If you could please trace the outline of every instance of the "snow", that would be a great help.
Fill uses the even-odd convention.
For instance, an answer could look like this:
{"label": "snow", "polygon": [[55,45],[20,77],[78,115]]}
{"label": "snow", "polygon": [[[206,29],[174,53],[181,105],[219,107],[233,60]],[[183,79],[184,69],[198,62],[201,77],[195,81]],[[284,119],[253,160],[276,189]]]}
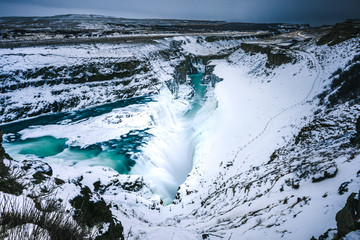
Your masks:
{"label": "snow", "polygon": [[231,40],[225,40],[221,41],[209,42],[206,41],[206,37],[197,37],[185,36],[184,36],[172,38],[176,41],[180,41],[183,43],[182,47],[182,51],[186,53],[190,53],[195,55],[198,56],[202,56],[220,54],[225,49],[229,49],[237,47],[240,43],[244,41],[245,40],[239,40],[235,39]]}
{"label": "snow", "polygon": [[142,130],[152,126],[152,118],[151,120],[152,113],[150,107],[144,104],[139,104],[126,107],[125,108],[115,109],[110,113],[101,115],[97,117],[93,117],[86,120],[78,121],[73,123],[69,123],[40,126],[36,126],[24,130],[20,132],[22,139],[35,138],[47,135],[53,136],[57,138],[64,138],[68,139],[66,143],[71,146],[79,146],[83,148],[93,144],[119,138],[122,135],[127,133],[131,130]]}
{"label": "snow", "polygon": [[360,231],[354,231],[346,235],[343,239],[346,240],[356,240],[360,239]]}
{"label": "snow", "polygon": [[333,167],[332,167],[328,169],[327,168],[326,172],[331,175],[333,175],[337,170],[337,168]]}
{"label": "snow", "polygon": [[[7,49],[0,49],[0,74],[4,74],[4,80],[0,84],[4,91],[1,101],[5,103],[0,109],[4,113],[0,117],[0,122],[8,122],[40,114],[45,108],[52,112],[51,106],[58,103],[65,103],[61,111],[76,110],[134,96],[142,96],[157,93],[164,82],[173,81],[175,68],[181,62],[185,60],[185,56],[190,54],[203,55],[213,55],[224,52],[237,46],[243,41],[235,39],[224,41],[206,42],[204,36],[180,36],[157,40],[152,42],[144,43],[101,44],[85,44],[50,47],[50,46]],[[71,69],[97,65],[104,66],[98,70],[103,74],[113,71],[110,66],[115,63],[128,62],[132,61],[139,62],[139,68],[144,70],[127,78],[87,82],[79,84],[72,84],[65,79],[73,79]],[[40,72],[49,70],[55,77],[49,77]],[[30,109],[26,109],[24,114],[20,114],[24,106],[30,106]],[[174,42],[178,45],[179,49],[173,49]],[[86,73],[82,73],[76,77],[81,77]],[[175,51],[181,49],[181,54]],[[134,94],[129,97],[128,92]],[[93,75],[88,72],[87,76]]]}
{"label": "snow", "polygon": [[[210,239],[260,239],[309,239],[313,236],[318,237],[329,229],[336,227],[335,215],[345,204],[348,194],[358,191],[360,180],[357,176],[359,156],[354,153],[354,158],[350,159],[351,152],[341,151],[336,147],[342,143],[331,142],[331,136],[341,135],[343,131],[355,131],[349,126],[359,113],[358,107],[342,106],[328,114],[334,119],[334,132],[321,132],[312,139],[312,143],[321,142],[316,148],[294,143],[294,139],[301,129],[315,119],[314,112],[319,108],[316,96],[329,86],[332,74],[336,69],[345,67],[346,63],[359,53],[359,39],[353,39],[332,47],[307,45],[292,52],[296,57],[296,62],[272,68],[266,68],[266,56],[261,54],[249,55],[240,49],[233,52],[227,59],[214,60],[210,63],[215,66],[214,73],[223,80],[212,89],[208,88],[205,102],[191,123],[181,117],[189,108],[189,85],[180,86],[177,98],[163,88],[153,102],[117,109],[107,114],[68,124],[38,126],[21,131],[23,139],[46,135],[69,139],[66,144],[84,146],[116,138],[132,129],[142,129],[149,128],[154,137],[142,149],[143,155],[133,169],[132,176],[119,175],[111,168],[78,164],[71,166],[55,161],[51,163],[55,176],[68,180],[56,195],[64,199],[72,199],[80,189],[70,181],[83,176],[82,183],[94,190],[93,183],[99,180],[106,185],[117,178],[120,182],[134,181],[143,175],[145,186],[138,192],[126,191],[120,188],[109,189],[101,196],[107,201],[117,205],[118,209],[112,208],[114,216],[122,222],[125,228],[125,235],[130,239],[202,239],[202,234],[208,234]],[[220,54],[222,50],[235,47],[240,41],[219,41],[215,43],[206,43],[203,38],[179,36],[171,39],[159,40],[157,44],[168,46],[172,40],[182,41],[182,51],[188,54],[205,55]],[[155,75],[164,81],[171,77],[167,72],[174,68],[172,64],[159,61],[154,62]],[[170,196],[168,189],[180,185],[179,196],[172,204],[168,198],[165,205],[160,205],[160,195]],[[350,180],[347,194],[338,194],[338,186]],[[323,171],[336,176],[314,183],[311,179],[325,176]],[[359,231],[347,235],[345,239],[358,239]],[[270,157],[279,148],[279,155],[272,163]],[[184,162],[190,159],[189,149],[193,149],[193,162]],[[27,68],[26,62],[15,66],[19,68]],[[191,170],[187,177],[176,174],[185,172]],[[339,117],[346,128],[337,125]],[[298,174],[309,174],[301,179]],[[10,67],[4,63],[3,69]],[[128,57],[126,52],[120,56]],[[21,102],[31,101],[24,98]],[[329,138],[324,139],[322,134]]]}
{"label": "snow", "polygon": [[203,239],[194,232],[185,229],[181,229],[173,227],[156,227],[150,231],[146,234],[146,238],[149,239],[164,239],[165,236],[169,239],[180,240],[186,239],[193,240],[198,240]]}
{"label": "snow", "polygon": [[[240,67],[229,66],[225,61],[212,62],[217,65],[214,73],[225,80],[217,85],[215,92],[218,102],[218,108],[216,112],[219,117],[216,130],[216,135],[210,138],[215,140],[219,139],[223,139],[222,143],[217,143],[213,151],[217,154],[210,159],[221,159],[225,162],[233,160],[234,154],[228,154],[232,152],[236,153],[241,148],[246,148],[253,139],[255,142],[251,149],[245,149],[244,155],[238,158],[246,159],[246,152],[250,152],[254,159],[262,159],[273,151],[276,146],[284,141],[281,137],[289,138],[290,132],[286,132],[285,126],[280,126],[274,122],[267,124],[269,120],[278,118],[281,125],[283,116],[277,114],[284,112],[287,108],[302,102],[312,85],[314,79],[311,76],[312,72],[307,69],[292,77],[293,69],[300,69],[302,66],[294,66],[290,64],[277,70],[276,77],[269,81],[263,78],[257,79],[252,75],[248,74],[252,66],[247,64],[247,59],[251,56],[245,56],[239,64]],[[307,106],[299,111],[299,107],[288,110],[290,116],[285,116],[296,120],[308,114],[310,109]],[[250,166],[244,163],[240,165],[242,169]],[[249,165],[257,165],[259,162],[250,161]],[[256,60],[260,62],[264,60],[261,56]],[[261,144],[257,139],[262,135]],[[262,151],[255,151],[261,146]],[[273,134],[274,130],[281,132]],[[206,172],[212,171],[212,169],[207,169]],[[230,156],[225,159],[224,156]],[[304,115],[296,115],[300,113]],[[271,130],[272,134],[268,134]]]}
{"label": "snow", "polygon": [[[253,181],[245,176],[257,166],[261,166],[269,161],[270,155],[278,148],[288,142],[311,117],[317,102],[311,100],[326,87],[333,69],[343,68],[347,61],[351,60],[356,53],[354,49],[358,48],[355,39],[332,48],[325,53],[325,47],[298,52],[300,59],[294,64],[288,64],[269,71],[264,67],[265,56],[258,54],[254,56],[247,55],[239,50],[229,57],[230,62],[222,60],[217,60],[212,62],[215,66],[215,74],[224,80],[216,86],[215,91],[217,102],[217,108],[212,116],[203,123],[204,138],[199,141],[204,149],[198,149],[194,156],[194,168],[180,190],[183,194],[182,202],[190,203],[195,197],[205,199],[208,195],[210,207],[214,210],[196,209],[207,220],[200,220],[199,216],[190,221],[196,222],[196,229],[209,229],[222,232],[229,238],[231,232],[237,236],[242,235],[244,239],[255,239],[265,236],[272,239],[285,238],[298,239],[311,238],[312,235],[319,236],[329,228],[335,226],[335,215],[345,200],[347,196],[338,196],[337,190],[327,192],[329,196],[324,201],[323,197],[325,190],[341,184],[346,178],[342,175],[352,172],[351,177],[356,174],[352,169],[357,163],[344,164],[341,159],[337,161],[341,167],[337,176],[333,179],[336,183],[323,182],[315,184],[310,181],[301,184],[300,190],[290,190],[280,193],[281,181],[267,189],[262,186],[251,186],[253,194],[265,192],[266,197],[252,198],[250,207],[246,204],[241,204],[241,200],[247,192],[235,193],[224,189],[235,186],[230,186],[229,181]],[[258,218],[253,218],[245,223],[241,224],[241,217],[264,208],[269,208],[269,213],[261,213]],[[290,218],[286,205],[283,207],[277,203],[284,200],[289,195],[295,195],[288,200],[288,205],[295,205],[292,211],[295,219]],[[187,197],[185,191],[200,190],[193,196]],[[318,52],[322,52],[322,56],[329,54],[329,58],[317,59]],[[267,172],[259,172],[253,179],[260,177]],[[304,205],[298,203],[298,198],[306,200]],[[333,174],[337,168],[328,168],[329,173]],[[265,228],[266,224],[275,226],[269,229]],[[303,225],[310,226],[304,233]],[[234,225],[234,230],[225,230],[230,227]],[[309,219],[313,219],[314,224],[309,224]],[[229,218],[234,224],[226,223]],[[217,197],[212,197],[212,193]],[[219,227],[210,227],[215,225]]]}
{"label": "snow", "polygon": [[129,59],[145,57],[159,49],[165,48],[163,46],[159,46],[159,44],[133,44],[130,43],[126,44],[113,45],[109,44],[99,44],[93,45],[81,44],[73,46],[41,47],[16,48],[12,49],[2,48],[0,51],[1,58],[0,69],[4,72],[16,70],[23,70],[37,68],[54,65],[60,66],[65,65],[83,64],[90,60],[96,59],[99,62],[103,61],[107,58],[122,59]]}
{"label": "snow", "polygon": [[[163,43],[143,44],[129,44],[114,45],[106,44],[48,47],[41,47],[6,49],[0,49],[0,73],[6,76],[0,85],[7,91],[1,95],[4,102],[4,114],[0,117],[0,121],[9,121],[28,117],[55,103],[65,103],[63,110],[74,110],[96,105],[129,97],[126,92],[130,89],[134,96],[142,96],[157,92],[165,81],[171,80],[175,65],[182,59],[180,58],[163,61],[158,51],[163,51],[168,48],[168,44]],[[72,78],[70,69],[90,65],[103,64],[103,74],[114,69],[108,69],[111,64],[138,60],[143,69],[149,68],[151,72],[140,72],[128,78],[91,82],[87,82],[80,84],[67,84],[66,79]],[[49,79],[58,83],[54,84],[47,84],[48,79],[41,75],[33,79],[29,76],[43,68],[55,69],[64,68],[55,79]],[[21,116],[16,115],[18,109],[31,105],[31,109]],[[66,103],[73,99],[78,103],[74,106],[66,106]],[[11,91],[9,86],[16,87],[16,90]],[[34,85],[25,88],[20,86],[27,86],[32,83]],[[37,85],[42,79],[44,84]],[[157,83],[153,83],[151,79],[156,79]]]}
{"label": "snow", "polygon": [[188,123],[181,119],[189,108],[189,103],[184,99],[173,99],[171,92],[165,89],[160,92],[156,102],[150,104],[150,108],[153,111],[152,116],[154,127],[148,131],[153,136],[147,144],[141,148],[142,153],[136,161],[136,165],[131,170],[132,174],[142,175],[157,187],[159,193],[167,198],[164,202],[170,202],[175,195],[177,187],[185,180],[187,173],[191,170],[192,162],[192,155],[191,142],[188,140],[190,136]]}

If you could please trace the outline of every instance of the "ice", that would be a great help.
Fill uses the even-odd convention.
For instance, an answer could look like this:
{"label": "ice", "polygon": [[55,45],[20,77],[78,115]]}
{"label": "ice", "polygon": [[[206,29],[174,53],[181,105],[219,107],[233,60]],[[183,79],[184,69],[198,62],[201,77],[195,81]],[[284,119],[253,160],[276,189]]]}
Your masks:
{"label": "ice", "polygon": [[343,239],[346,240],[356,240],[360,239],[360,231],[358,230],[359,231],[354,231],[346,235]]}
{"label": "ice", "polygon": [[[141,145],[141,151],[134,154],[136,164],[131,170],[131,181],[142,175],[146,184],[139,194],[116,188],[102,195],[105,200],[120,206],[120,210],[112,208],[113,215],[124,223],[125,233],[133,232],[129,239],[139,237],[146,238],[200,239],[208,234],[212,238],[235,239],[238,235],[245,239],[309,239],[313,236],[318,237],[331,228],[336,228],[335,214],[344,207],[348,193],[358,191],[359,181],[357,177],[359,156],[339,155],[330,160],[338,167],[324,168],[330,175],[338,171],[336,176],[314,183],[311,178],[320,176],[315,173],[292,183],[298,177],[294,167],[303,167],[301,146],[295,144],[286,149],[300,154],[292,159],[278,159],[284,164],[276,168],[270,162],[272,153],[292,142],[302,127],[311,122],[318,105],[316,96],[331,84],[331,75],[337,68],[343,68],[359,51],[359,39],[353,39],[332,47],[311,45],[295,51],[296,62],[271,68],[266,68],[266,55],[260,54],[249,55],[238,49],[225,60],[215,60],[210,63],[215,66],[215,74],[224,79],[214,87],[207,87],[199,108],[192,114],[186,115],[193,106],[190,79],[174,94],[166,88],[161,88],[157,96],[152,96],[153,101],[116,109],[102,115],[76,121],[28,128],[20,132],[23,139],[39,137],[49,134],[57,139],[68,139],[66,145],[85,147],[95,143],[118,138],[132,130],[145,130],[152,136]],[[66,165],[54,156],[46,158],[54,167],[54,174],[71,180],[84,175],[83,184],[93,188],[93,182],[99,180],[106,185],[111,177],[125,181],[128,176],[116,174],[113,169],[117,167],[105,156],[97,157],[88,162],[80,162],[72,166]],[[201,37],[178,37],[156,41],[167,46],[172,40],[183,41],[183,53],[203,55],[220,53],[218,47],[235,47],[239,42],[228,41],[212,43],[207,42]],[[165,73],[173,68],[167,63],[159,61],[153,63],[154,68],[165,71],[156,71],[155,75],[165,81],[170,75]],[[68,182],[67,188],[62,188],[60,193],[64,200],[77,194]],[[349,192],[341,196],[338,192],[339,185],[350,180]],[[337,115],[356,114],[354,108],[339,107]],[[331,154],[332,149],[324,149],[323,157],[324,164],[328,160],[327,154]],[[358,239],[359,232],[347,234],[347,239]],[[69,151],[65,150],[56,157],[68,158]],[[113,168],[89,166],[93,164],[108,166]],[[172,201],[176,193],[180,198]],[[160,205],[160,195],[165,205]],[[338,138],[340,144],[344,138]],[[290,167],[289,160],[294,161]],[[355,131],[350,128],[349,134]]]}
{"label": "ice", "polygon": [[132,170],[132,174],[142,175],[146,179],[153,183],[166,202],[171,202],[177,191],[177,187],[184,182],[193,165],[193,156],[196,149],[195,130],[194,124],[198,116],[195,114],[190,117],[186,113],[196,107],[193,102],[191,107],[190,101],[185,101],[185,99],[175,99],[168,89],[163,89],[157,98],[157,102],[149,103],[157,106],[151,108],[155,110],[153,116],[155,127],[149,130],[153,137],[142,149],[142,153],[137,160],[136,164]]}

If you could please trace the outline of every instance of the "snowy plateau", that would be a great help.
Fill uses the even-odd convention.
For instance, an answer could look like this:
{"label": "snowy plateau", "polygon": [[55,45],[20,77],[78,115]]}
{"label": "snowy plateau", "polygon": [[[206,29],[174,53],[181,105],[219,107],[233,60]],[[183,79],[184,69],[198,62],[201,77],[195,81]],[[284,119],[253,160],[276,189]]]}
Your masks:
{"label": "snowy plateau", "polygon": [[[29,25],[24,31],[8,29],[23,27],[21,19],[1,18],[0,23],[0,135],[0,239],[166,239],[177,240],[307,239],[360,239],[360,154],[360,43],[359,20],[319,28],[297,25],[241,25],[243,30],[217,22],[171,22],[156,20],[150,25],[132,20],[105,19],[99,16],[71,16],[53,18],[59,23],[46,27],[40,18],[23,20]],[[35,32],[60,25],[62,18],[71,18],[67,31]],[[224,29],[215,29],[222,24]]]}

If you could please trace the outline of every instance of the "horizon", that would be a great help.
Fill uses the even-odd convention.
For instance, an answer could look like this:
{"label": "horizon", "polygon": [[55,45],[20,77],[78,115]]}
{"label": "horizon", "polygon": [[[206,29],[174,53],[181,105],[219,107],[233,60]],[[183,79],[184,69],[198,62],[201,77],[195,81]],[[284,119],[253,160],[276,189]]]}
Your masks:
{"label": "horizon", "polygon": [[[171,21],[175,20],[186,21],[197,21],[202,22],[200,21],[211,22],[215,22],[236,23],[248,23],[253,24],[251,23],[258,24],[299,24],[301,25],[306,24],[310,24],[305,22],[303,23],[280,22],[257,22],[235,21],[231,21],[215,19],[200,19],[178,18],[161,18],[153,17],[155,18],[137,17],[139,18],[133,17],[125,17],[108,15],[96,14],[88,13],[90,14],[78,13],[67,13],[69,14],[63,13],[65,14],[46,15],[40,16],[42,15],[34,15],[24,16],[20,15],[6,16],[0,16],[0,18],[49,18],[53,17],[70,16],[93,16],[109,18],[125,19],[136,20],[167,20]],[[347,20],[348,19],[344,19],[342,22]]]}
{"label": "horizon", "polygon": [[254,0],[251,2],[244,0],[215,0],[191,2],[190,0],[185,0],[181,3],[177,2],[161,0],[157,0],[150,3],[144,0],[125,0],[121,2],[114,0],[104,0],[100,3],[92,0],[88,1],[81,0],[74,2],[67,0],[60,1],[56,0],[49,1],[41,0],[0,0],[0,17],[47,17],[59,15],[77,14],[82,15],[99,15],[109,17],[136,19],[166,19],[189,20],[212,21],[238,22],[249,23],[277,23],[308,24],[313,27],[324,25],[330,25],[350,19],[360,18],[360,1],[354,0],[320,0],[313,2],[306,0],[300,2],[280,0],[275,0],[271,2],[264,0]]}

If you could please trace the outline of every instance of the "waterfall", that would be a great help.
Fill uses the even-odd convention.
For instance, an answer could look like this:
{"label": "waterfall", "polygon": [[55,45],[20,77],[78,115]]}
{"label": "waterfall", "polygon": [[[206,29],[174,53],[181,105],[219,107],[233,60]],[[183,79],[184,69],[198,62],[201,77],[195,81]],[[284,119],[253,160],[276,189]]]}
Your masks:
{"label": "waterfall", "polygon": [[[70,164],[109,166],[120,173],[140,175],[151,184],[155,194],[159,194],[165,203],[171,203],[175,196],[178,188],[186,179],[193,166],[193,160],[198,142],[194,140],[199,118],[206,119],[208,112],[200,110],[206,102],[205,95],[208,87],[212,87],[211,81],[204,85],[202,80],[205,69],[201,59],[191,59],[190,64],[190,75],[185,84],[180,84],[177,78],[163,86],[158,95],[122,101],[95,107],[97,111],[93,111],[93,108],[84,110],[44,116],[24,121],[19,129],[9,126],[9,133],[7,139],[16,135],[21,136],[4,144],[7,150],[18,159],[37,158],[47,162],[57,164],[62,162]],[[45,144],[49,149],[42,149]]]}
{"label": "waterfall", "polygon": [[195,73],[190,75],[193,94],[192,99],[176,98],[167,87],[161,90],[159,95],[155,99],[155,101],[150,103],[152,111],[153,127],[148,132],[153,136],[150,141],[143,145],[141,149],[141,153],[136,157],[136,164],[132,169],[131,174],[138,174],[144,176],[145,179],[152,183],[156,192],[161,195],[165,203],[170,203],[174,198],[177,192],[178,187],[186,180],[188,174],[191,170],[193,165],[193,159],[195,148],[193,139],[195,130],[193,126],[193,122],[198,112],[204,103],[204,98],[206,91],[206,85],[201,84],[202,74],[205,69],[201,59],[193,59],[190,63],[190,72]]}
{"label": "waterfall", "polygon": [[203,59],[201,58],[191,58],[189,64],[189,70],[190,74],[194,74],[203,73],[205,72],[205,67],[203,63]]}
{"label": "waterfall", "polygon": [[184,118],[185,113],[191,108],[190,102],[182,99],[175,99],[168,89],[162,89],[156,98],[156,102],[150,102],[152,111],[151,116],[153,127],[147,131],[152,135],[152,139],[141,147],[141,152],[136,157],[136,165],[131,169],[131,174],[138,174],[144,176],[144,178],[154,184],[156,191],[166,200],[171,202],[174,197],[178,187],[186,178],[192,167],[193,149],[191,139],[192,131],[190,126],[191,122]]}

